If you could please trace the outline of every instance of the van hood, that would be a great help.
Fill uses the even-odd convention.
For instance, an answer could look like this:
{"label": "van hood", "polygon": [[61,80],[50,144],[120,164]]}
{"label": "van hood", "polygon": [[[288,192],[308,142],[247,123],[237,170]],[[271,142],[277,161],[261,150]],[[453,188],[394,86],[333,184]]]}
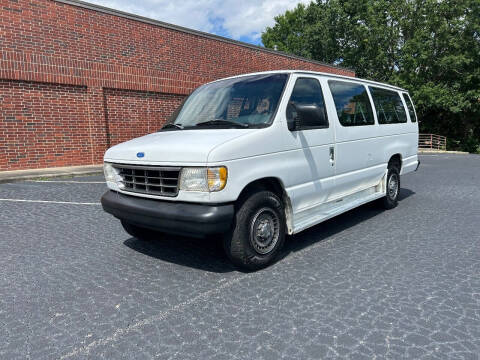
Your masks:
{"label": "van hood", "polygon": [[[107,150],[104,157],[104,161],[115,162],[122,162],[152,164],[161,164],[196,163],[203,164],[207,163],[209,153],[216,147],[233,139],[251,134],[257,129],[201,129],[197,130],[180,130],[164,131],[143,136],[114,146]],[[139,153],[143,153],[143,157],[138,157],[137,154],[141,156]]]}

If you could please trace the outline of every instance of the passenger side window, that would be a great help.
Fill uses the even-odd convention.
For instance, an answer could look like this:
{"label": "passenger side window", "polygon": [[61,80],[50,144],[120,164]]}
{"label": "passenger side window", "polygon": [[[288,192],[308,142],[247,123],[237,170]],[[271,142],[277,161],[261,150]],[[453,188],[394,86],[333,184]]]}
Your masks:
{"label": "passenger side window", "polygon": [[405,93],[403,93],[403,97],[407,106],[409,113],[411,121],[412,122],[416,122],[417,120],[413,104],[409,96]]}
{"label": "passenger side window", "polygon": [[313,78],[298,78],[296,82],[289,101],[289,105],[293,104],[296,107],[288,106],[287,109],[287,118],[295,118],[297,115],[295,109],[302,113],[299,125],[297,129],[299,130],[319,128],[327,128],[329,127],[322,90],[319,81]]}
{"label": "passenger side window", "polygon": [[405,109],[399,94],[397,92],[380,88],[373,87],[369,87],[371,92],[378,119],[379,124],[388,124],[403,123],[407,122],[407,118]]}
{"label": "passenger side window", "polygon": [[374,118],[370,101],[366,89],[363,85],[341,81],[329,81],[329,85],[334,101],[339,120],[342,126],[355,126],[374,125]]}

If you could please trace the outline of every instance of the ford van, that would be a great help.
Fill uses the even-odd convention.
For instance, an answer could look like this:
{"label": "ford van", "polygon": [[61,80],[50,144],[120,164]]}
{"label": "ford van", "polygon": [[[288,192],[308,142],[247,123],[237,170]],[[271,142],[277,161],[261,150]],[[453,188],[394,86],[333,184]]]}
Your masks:
{"label": "ford van", "polygon": [[200,237],[209,236],[222,237],[226,255],[239,267],[254,270],[267,266],[274,261],[283,245],[287,234],[294,234],[375,199],[389,210],[397,205],[402,175],[418,169],[418,124],[415,109],[407,90],[386,84],[332,74],[290,70],[255,73],[218,80],[201,86],[192,92],[159,131],[116,145],[107,150],[104,157],[104,170],[108,190],[101,199],[104,210],[119,219],[127,233],[134,237],[142,238],[152,234],[176,234]]}

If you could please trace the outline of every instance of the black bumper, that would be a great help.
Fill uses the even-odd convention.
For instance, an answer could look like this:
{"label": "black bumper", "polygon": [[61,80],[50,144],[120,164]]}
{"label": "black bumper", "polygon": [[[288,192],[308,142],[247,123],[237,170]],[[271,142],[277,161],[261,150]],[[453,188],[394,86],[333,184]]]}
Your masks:
{"label": "black bumper", "polygon": [[104,210],[121,220],[124,220],[135,225],[144,227],[164,232],[192,236],[202,236],[215,233],[221,233],[229,230],[231,226],[234,214],[234,204],[212,205],[155,200],[126,195],[113,191],[109,190],[102,196],[101,201]]}

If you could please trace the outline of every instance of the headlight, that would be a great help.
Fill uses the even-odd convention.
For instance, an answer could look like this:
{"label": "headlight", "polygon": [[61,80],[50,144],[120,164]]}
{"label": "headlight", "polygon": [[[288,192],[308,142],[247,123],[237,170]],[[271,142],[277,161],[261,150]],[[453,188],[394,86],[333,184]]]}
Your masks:
{"label": "headlight", "polygon": [[115,182],[116,180],[116,172],[112,164],[108,163],[104,163],[104,173],[106,181]]}
{"label": "headlight", "polygon": [[190,191],[211,192],[220,191],[225,187],[227,179],[227,168],[222,166],[223,167],[214,167],[210,168],[198,167],[187,167],[182,169],[180,180],[180,190]]}
{"label": "headlight", "polygon": [[113,164],[108,163],[104,163],[104,173],[106,181],[115,183],[120,189],[124,188],[124,184],[122,183],[122,179],[118,172],[118,170],[111,165]]}
{"label": "headlight", "polygon": [[208,186],[206,176],[206,168],[189,168],[187,167],[182,169],[180,180],[180,190],[191,191],[197,191],[208,192]]}

